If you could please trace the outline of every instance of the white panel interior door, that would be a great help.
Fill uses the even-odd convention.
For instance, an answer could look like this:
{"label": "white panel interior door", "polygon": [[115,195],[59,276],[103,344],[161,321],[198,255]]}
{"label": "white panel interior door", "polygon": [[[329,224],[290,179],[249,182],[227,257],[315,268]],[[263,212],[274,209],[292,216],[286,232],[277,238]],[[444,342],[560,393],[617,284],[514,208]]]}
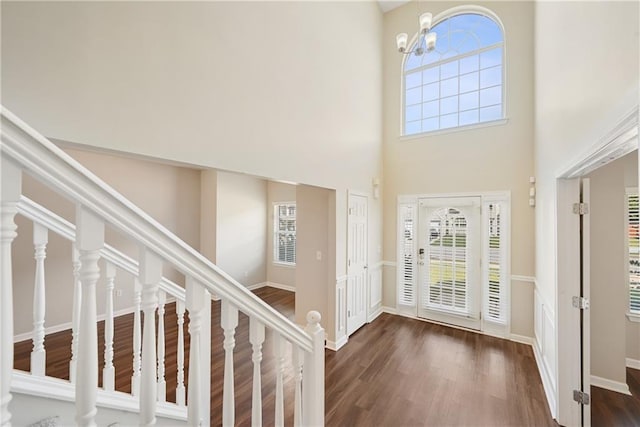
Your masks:
{"label": "white panel interior door", "polygon": [[366,323],[367,313],[367,207],[368,201],[366,196],[350,194],[348,204],[348,236],[347,299],[346,303],[347,309],[347,335],[350,335]]}
{"label": "white panel interior door", "polygon": [[418,316],[433,320],[474,329],[480,329],[481,274],[480,276],[481,231],[480,212],[481,201],[480,197],[461,197],[457,198],[428,198],[420,199],[418,263],[419,267],[419,299]]}

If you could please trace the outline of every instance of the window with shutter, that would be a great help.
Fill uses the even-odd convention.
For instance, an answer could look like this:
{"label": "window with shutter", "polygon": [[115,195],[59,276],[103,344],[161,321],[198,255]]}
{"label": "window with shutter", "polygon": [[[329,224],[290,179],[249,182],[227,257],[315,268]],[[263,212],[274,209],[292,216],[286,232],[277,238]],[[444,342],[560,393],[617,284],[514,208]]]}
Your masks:
{"label": "window with shutter", "polygon": [[399,207],[399,220],[398,246],[399,252],[398,279],[399,287],[398,306],[415,307],[416,303],[415,293],[416,291],[415,281],[416,277],[416,264],[415,260],[416,252],[416,246],[417,206],[414,204],[401,204]]}
{"label": "window with shutter", "polygon": [[506,290],[507,285],[506,268],[506,233],[504,229],[506,202],[492,202],[485,202],[484,208],[485,236],[485,249],[484,251],[486,259],[484,274],[485,291],[484,294],[484,320],[500,323],[506,323]]}
{"label": "window with shutter", "polygon": [[274,262],[289,265],[295,265],[296,261],[296,203],[274,204]]}
{"label": "window with shutter", "polygon": [[634,189],[627,189],[627,233],[628,251],[629,293],[629,313],[640,316],[640,237],[639,233],[640,229],[640,216],[638,190]]}

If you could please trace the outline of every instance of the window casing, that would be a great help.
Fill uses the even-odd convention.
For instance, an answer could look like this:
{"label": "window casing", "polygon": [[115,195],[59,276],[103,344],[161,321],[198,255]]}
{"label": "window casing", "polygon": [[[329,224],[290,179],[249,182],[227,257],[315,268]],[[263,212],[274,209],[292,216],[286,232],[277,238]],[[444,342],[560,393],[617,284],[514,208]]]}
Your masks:
{"label": "window casing", "polygon": [[403,135],[412,135],[471,125],[503,119],[505,114],[504,101],[504,40],[501,25],[494,19],[479,12],[452,14],[441,20],[432,29],[437,35],[436,49],[421,56],[408,55],[403,65]]}
{"label": "window casing", "polygon": [[296,261],[296,204],[292,202],[274,204],[274,262],[280,264],[295,265]]}

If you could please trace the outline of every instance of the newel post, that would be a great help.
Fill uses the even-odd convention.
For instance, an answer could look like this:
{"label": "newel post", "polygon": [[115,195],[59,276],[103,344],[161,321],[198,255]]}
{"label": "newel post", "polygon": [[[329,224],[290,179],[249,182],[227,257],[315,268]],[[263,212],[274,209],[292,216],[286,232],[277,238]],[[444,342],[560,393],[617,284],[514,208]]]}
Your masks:
{"label": "newel post", "polygon": [[308,322],[305,330],[312,339],[313,351],[304,353],[304,362],[302,386],[302,398],[303,402],[302,415],[304,426],[324,426],[324,383],[325,339],[324,330],[320,325],[321,316],[319,312],[315,311],[310,311],[306,317]]}
{"label": "newel post", "polygon": [[11,426],[11,414],[9,410],[9,403],[12,397],[10,392],[13,367],[13,303],[12,288],[13,284],[12,277],[12,243],[17,235],[17,227],[14,221],[17,210],[17,206],[21,193],[21,181],[22,173],[19,167],[3,158],[1,162],[1,202],[0,211],[1,215],[0,230],[1,245],[0,252],[0,272],[1,276],[0,289],[0,426]]}

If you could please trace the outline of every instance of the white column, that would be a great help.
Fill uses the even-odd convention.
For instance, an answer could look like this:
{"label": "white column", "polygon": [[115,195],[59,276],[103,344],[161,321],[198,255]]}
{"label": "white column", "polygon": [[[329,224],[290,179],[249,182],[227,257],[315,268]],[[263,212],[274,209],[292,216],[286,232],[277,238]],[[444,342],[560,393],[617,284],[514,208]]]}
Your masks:
{"label": "white column", "polygon": [[234,374],[233,353],[235,345],[235,330],[238,324],[238,309],[226,300],[222,300],[221,305],[221,327],[223,328],[225,337],[224,342],[225,357],[224,372],[223,399],[223,419],[222,424],[226,427],[235,425],[235,408],[234,385]]}
{"label": "white column", "polygon": [[284,427],[284,405],[283,386],[283,382],[285,367],[285,358],[284,356],[286,341],[279,333],[274,331],[273,336],[273,349],[276,366],[276,383],[275,406],[275,427]]}
{"label": "white column", "polygon": [[35,250],[35,257],[36,262],[33,301],[33,348],[31,354],[31,374],[37,376],[45,376],[46,354],[44,345],[45,333],[44,323],[45,323],[46,302],[45,289],[45,270],[46,246],[48,242],[48,229],[42,225],[34,222],[33,225],[33,242]]}
{"label": "white column", "polygon": [[104,337],[105,343],[103,376],[103,388],[107,391],[113,391],[115,388],[115,369],[113,363],[114,351],[113,353],[114,333],[114,307],[113,298],[115,283],[116,269],[114,265],[105,261],[106,292],[105,323]]}
{"label": "white column", "polygon": [[177,405],[184,406],[186,402],[185,397],[184,374],[184,320],[185,306],[184,302],[177,300],[176,303],[176,308],[178,328],[177,357],[177,376],[176,399]]}
{"label": "white column", "polygon": [[159,289],[158,296],[158,319],[157,362],[157,385],[158,401],[162,402],[166,401],[165,361],[165,340],[164,319],[165,315],[166,293]]}
{"label": "white column", "polygon": [[324,363],[325,353],[324,330],[320,325],[321,316],[319,312],[315,311],[310,311],[306,316],[308,324],[305,330],[311,337],[313,341],[313,350],[311,353],[305,352],[305,356],[303,375],[303,409],[302,413],[303,417],[303,425],[308,426],[324,426]]}
{"label": "white column", "polygon": [[293,354],[294,378],[294,385],[295,389],[294,394],[294,426],[298,427],[302,426],[302,385],[304,358],[304,352],[299,347],[295,346],[292,348]]}
{"label": "white column", "polygon": [[140,390],[141,364],[141,304],[142,286],[138,278],[134,278],[134,312],[133,335],[133,372],[131,380],[131,388],[133,396],[139,396]]}
{"label": "white column", "polygon": [[104,244],[104,222],[95,214],[82,206],[78,206],[76,212],[76,222],[77,230],[76,241],[80,254],[80,278],[82,289],[78,343],[77,372],[82,374],[76,377],[75,389],[76,393],[76,424],[80,426],[95,426],[96,404],[98,381],[98,354],[96,306],[96,284],[100,275],[98,263],[100,256],[100,250]]}
{"label": "white column", "polygon": [[73,269],[74,287],[72,315],[72,333],[71,356],[69,371],[70,382],[75,384],[78,349],[78,336],[80,317],[80,310],[82,290],[80,280],[80,269],[79,252],[76,247],[75,242],[72,246],[72,257]]}
{"label": "white column", "polygon": [[1,158],[1,182],[0,231],[1,244],[0,249],[1,266],[0,271],[1,278],[0,287],[0,426],[11,426],[11,414],[9,410],[9,403],[12,397],[10,391],[13,366],[13,341],[14,333],[13,329],[12,262],[12,243],[17,235],[14,219],[17,209],[17,203],[21,194],[21,181],[22,173],[20,169],[5,158]]}
{"label": "white column", "polygon": [[158,288],[162,275],[162,261],[157,255],[146,248],[142,248],[140,260],[140,280],[142,284],[142,308],[144,315],[144,326],[142,348],[142,359],[140,393],[140,425],[155,425],[156,421],[157,381],[156,363],[155,320],[155,314],[158,302]]}
{"label": "white column", "polygon": [[252,427],[260,427],[262,424],[262,401],[261,392],[262,394],[261,377],[262,345],[265,338],[265,329],[264,325],[252,317],[250,318],[250,341],[252,345],[253,377],[252,406]]}
{"label": "white column", "polygon": [[209,399],[209,396],[203,396],[201,381],[210,381],[209,378],[202,378],[201,371],[202,355],[201,340],[203,317],[203,313],[205,305],[206,292],[202,284],[187,276],[186,283],[186,306],[189,311],[190,356],[189,367],[188,390],[188,424],[195,426],[201,425],[204,421],[202,410],[202,401],[204,398]]}

